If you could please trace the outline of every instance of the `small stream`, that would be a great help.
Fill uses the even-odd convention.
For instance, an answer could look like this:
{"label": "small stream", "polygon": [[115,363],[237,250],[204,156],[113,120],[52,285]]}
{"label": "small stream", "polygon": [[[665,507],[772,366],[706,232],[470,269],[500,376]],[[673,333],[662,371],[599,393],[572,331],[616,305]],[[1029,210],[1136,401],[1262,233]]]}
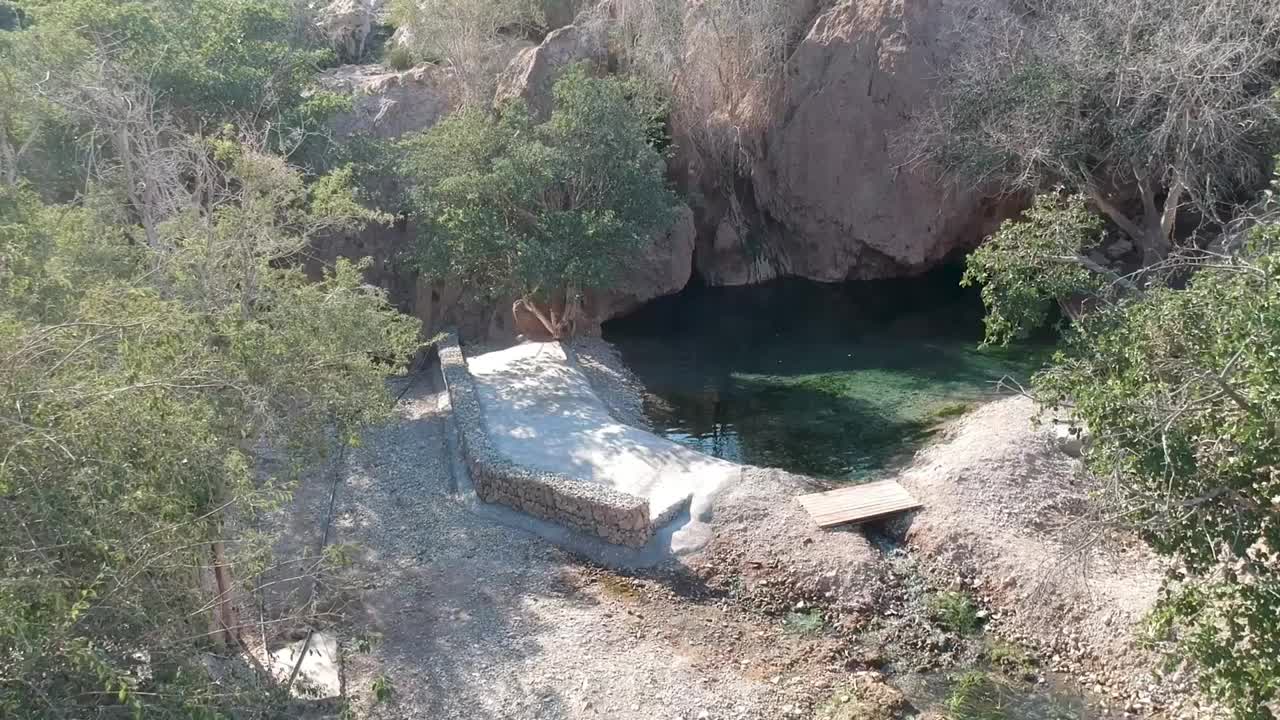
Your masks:
{"label": "small stream", "polygon": [[657,432],[672,440],[717,457],[835,480],[858,482],[872,478],[912,455],[946,419],[979,402],[997,397],[996,384],[1005,375],[1024,381],[1048,356],[1047,342],[1010,349],[978,349],[982,334],[982,306],[976,292],[959,288],[960,270],[952,266],[917,279],[836,284],[783,280],[746,288],[691,287],[677,295],[655,301],[633,315],[608,324],[604,332],[646,387],[646,414]]}

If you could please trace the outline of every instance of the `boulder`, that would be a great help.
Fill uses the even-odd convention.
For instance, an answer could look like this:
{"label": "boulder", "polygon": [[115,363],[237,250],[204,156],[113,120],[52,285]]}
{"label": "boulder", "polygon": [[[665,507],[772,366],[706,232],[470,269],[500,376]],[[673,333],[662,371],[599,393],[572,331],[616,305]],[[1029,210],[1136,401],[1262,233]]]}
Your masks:
{"label": "boulder", "polygon": [[432,64],[425,64],[403,71],[396,71],[385,65],[343,65],[320,75],[320,84],[325,90],[353,97],[353,110],[335,115],[330,124],[336,136],[343,138],[353,135],[363,135],[387,139],[430,128],[454,107],[454,85],[450,71]]}
{"label": "boulder", "polygon": [[552,90],[555,82],[564,70],[578,62],[587,62],[601,68],[607,61],[606,35],[603,27],[595,23],[581,26],[569,25],[552,32],[537,46],[523,49],[512,59],[499,77],[494,104],[500,104],[514,98],[521,98],[526,102],[535,121],[545,120],[551,113],[553,106]]}
{"label": "boulder", "polygon": [[678,210],[671,228],[645,245],[609,290],[584,292],[584,309],[588,318],[589,334],[598,334],[601,323],[633,311],[653,299],[678,292],[687,285],[692,275],[696,231],[692,209],[682,205]]}
{"label": "boulder", "polygon": [[[520,336],[541,340],[548,339],[540,322],[528,311],[513,311],[514,298],[482,299],[458,282],[429,282],[402,261],[405,251],[413,246],[417,230],[412,222],[402,222],[389,226],[373,224],[353,233],[327,235],[315,240],[304,264],[311,277],[317,278],[339,258],[357,259],[368,257],[373,261],[365,273],[367,282],[387,290],[389,302],[421,320],[427,337],[448,327],[456,327],[468,342],[506,343]],[[611,289],[584,292],[583,312],[576,329],[580,335],[598,335],[604,322],[630,312],[646,302],[684,289],[692,274],[695,229],[692,210],[681,205],[670,228],[644,245]]]}
{"label": "boulder", "polygon": [[697,270],[712,284],[743,284],[781,275],[796,275],[822,281],[900,276],[922,272],[958,250],[972,247],[1021,206],[1021,201],[990,201],[983,193],[945,186],[933,170],[904,164],[904,154],[894,149],[896,138],[929,103],[938,74],[956,48],[951,19],[954,0],[845,0],[819,12],[786,64],[779,87],[756,106],[771,108],[761,131],[741,141],[750,164],[726,194],[720,179],[695,177],[709,197],[718,192],[722,199],[710,202],[702,217]]}
{"label": "boulder", "polygon": [[333,0],[318,11],[315,22],[317,32],[338,54],[341,59],[350,62],[358,61],[364,54],[375,24],[379,21],[384,10],[385,0]]}

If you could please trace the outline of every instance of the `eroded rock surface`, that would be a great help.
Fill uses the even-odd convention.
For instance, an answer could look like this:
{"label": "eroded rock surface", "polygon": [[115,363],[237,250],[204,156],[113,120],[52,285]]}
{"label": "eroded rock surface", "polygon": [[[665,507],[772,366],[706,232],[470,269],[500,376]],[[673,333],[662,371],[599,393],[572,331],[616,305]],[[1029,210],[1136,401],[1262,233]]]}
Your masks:
{"label": "eroded rock surface", "polygon": [[320,9],[316,17],[316,30],[342,59],[354,62],[363,56],[375,25],[381,18],[385,11],[386,0],[334,0]]}
{"label": "eroded rock surface", "polygon": [[818,14],[786,65],[780,92],[762,135],[743,140],[752,161],[748,177],[740,177],[729,199],[710,204],[709,216],[702,218],[697,269],[713,284],[738,285],[790,274],[826,281],[909,275],[929,268],[956,250],[973,246],[1014,208],[989,202],[981,194],[944,186],[932,170],[907,166],[905,154],[894,146],[897,137],[928,104],[939,72],[954,51],[950,0],[862,0],[842,2]]}
{"label": "eroded rock surface", "polygon": [[601,323],[633,311],[645,303],[658,297],[678,292],[688,284],[692,274],[696,232],[692,210],[682,204],[678,209],[672,227],[643,246],[632,261],[608,290],[586,292],[584,304],[592,334],[596,334]]}
{"label": "eroded rock surface", "polygon": [[332,92],[353,97],[354,104],[350,112],[338,114],[330,123],[338,138],[360,135],[389,139],[430,128],[456,106],[454,85],[450,71],[440,66],[425,64],[400,72],[380,64],[344,65],[324,73],[320,79],[321,86]]}
{"label": "eroded rock surface", "polygon": [[580,26],[570,25],[550,33],[539,46],[523,49],[511,61],[499,78],[494,104],[499,104],[514,98],[522,98],[527,104],[535,120],[544,120],[551,114],[554,100],[552,90],[555,82],[566,69],[575,64],[585,62],[602,66],[607,59],[606,37],[603,28],[593,24]]}

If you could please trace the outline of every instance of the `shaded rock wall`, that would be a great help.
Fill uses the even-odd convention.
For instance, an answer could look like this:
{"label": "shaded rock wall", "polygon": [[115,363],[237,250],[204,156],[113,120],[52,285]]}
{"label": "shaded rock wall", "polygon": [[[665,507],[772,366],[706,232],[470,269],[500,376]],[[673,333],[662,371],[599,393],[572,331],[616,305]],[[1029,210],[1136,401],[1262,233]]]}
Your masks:
{"label": "shaded rock wall", "polygon": [[770,108],[763,131],[744,137],[742,149],[751,161],[728,188],[722,178],[695,167],[693,181],[709,201],[700,207],[696,270],[712,284],[739,285],[791,274],[822,281],[903,276],[927,270],[955,251],[973,247],[1003,219],[1020,209],[1020,203],[990,201],[981,193],[944,186],[932,170],[904,165],[904,153],[895,147],[895,140],[929,102],[938,74],[956,48],[950,16],[954,0],[845,0],[819,12],[786,64],[776,96],[755,103]]}
{"label": "shaded rock wall", "polygon": [[[585,293],[580,333],[598,334],[600,324],[655,298],[681,290],[695,271],[711,285],[742,285],[790,275],[828,282],[906,276],[925,272],[955,253],[971,248],[1024,205],[1021,199],[992,200],[980,192],[947,186],[929,169],[906,165],[895,140],[931,100],[938,72],[956,49],[950,14],[958,0],[813,0],[797,10],[797,40],[778,81],[747,102],[754,119],[715,114],[737,134],[735,153],[744,160],[728,175],[705,158],[690,157],[694,128],[671,127],[678,152],[673,170],[689,192],[694,210],[682,210],[673,229],[646,246],[612,289]],[[469,336],[502,342],[537,329],[537,322],[511,313],[511,298],[479,301],[457,282],[428,285],[387,259],[412,245],[412,228],[371,228],[354,237],[327,239],[319,257],[374,255],[376,263],[369,280],[389,288],[398,303],[424,320],[428,333],[449,324],[462,326]],[[399,73],[380,66],[345,66],[327,74],[325,86],[356,97],[355,110],[333,121],[339,136],[365,135],[388,139],[431,127],[457,105],[450,74],[441,67],[426,65]],[[550,112],[552,84],[565,69],[584,60],[604,72],[608,65],[608,36],[601,25],[566,26],[549,34],[541,44],[519,52],[499,79],[496,101],[522,97],[539,117]]]}

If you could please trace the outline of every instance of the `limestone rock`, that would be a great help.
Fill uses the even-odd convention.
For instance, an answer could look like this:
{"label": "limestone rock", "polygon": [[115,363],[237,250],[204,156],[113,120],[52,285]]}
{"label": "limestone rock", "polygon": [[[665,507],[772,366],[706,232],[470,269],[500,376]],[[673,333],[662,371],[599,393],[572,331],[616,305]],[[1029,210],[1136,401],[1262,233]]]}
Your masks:
{"label": "limestone rock", "polygon": [[534,120],[543,120],[550,115],[553,105],[552,89],[563,70],[579,62],[587,62],[602,66],[607,59],[606,35],[603,28],[594,24],[580,26],[568,25],[548,34],[540,45],[521,50],[510,62],[499,78],[494,104],[500,104],[512,98],[521,98],[527,103]]}
{"label": "limestone rock", "polygon": [[339,138],[358,134],[387,139],[422,130],[432,126],[455,106],[452,76],[448,70],[432,64],[421,65],[405,71],[396,71],[384,65],[345,65],[328,71],[320,77],[321,86],[328,90],[353,97],[354,105],[350,112],[340,114],[331,121],[331,127]]}
{"label": "limestone rock", "polygon": [[744,149],[752,157],[748,177],[740,177],[730,198],[711,210],[713,217],[699,218],[703,231],[698,250],[698,269],[712,284],[741,284],[787,274],[828,281],[910,275],[937,264],[954,251],[975,245],[1019,204],[989,202],[979,193],[944,186],[930,169],[903,166],[903,155],[893,148],[896,138],[929,103],[938,71],[956,49],[950,18],[954,0],[844,0],[819,13],[787,63],[776,99],[758,104],[773,108],[761,134],[744,140]]}
{"label": "limestone rock", "polygon": [[692,210],[682,205],[678,210],[672,227],[645,245],[634,260],[629,263],[610,290],[585,293],[584,307],[597,332],[599,324],[632,311],[653,299],[678,292],[687,285],[691,277],[696,233]]}
{"label": "limestone rock", "polygon": [[374,26],[383,10],[384,0],[333,0],[319,10],[315,21],[317,31],[344,60],[354,63],[363,56]]}

